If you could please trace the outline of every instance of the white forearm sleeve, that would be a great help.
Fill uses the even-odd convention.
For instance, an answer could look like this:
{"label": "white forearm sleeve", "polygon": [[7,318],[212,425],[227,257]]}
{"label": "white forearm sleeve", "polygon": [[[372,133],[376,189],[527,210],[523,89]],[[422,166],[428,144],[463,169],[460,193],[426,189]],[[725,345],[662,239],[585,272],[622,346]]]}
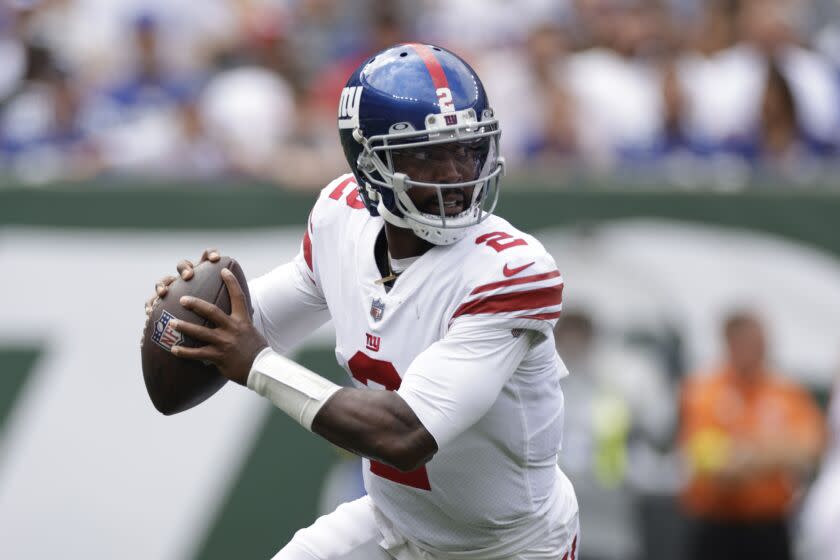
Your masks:
{"label": "white forearm sleeve", "polygon": [[337,385],[267,347],[255,359],[248,377],[247,386],[254,391],[270,400],[275,406],[293,418],[305,428],[310,431],[315,416],[328,399],[342,387]]}

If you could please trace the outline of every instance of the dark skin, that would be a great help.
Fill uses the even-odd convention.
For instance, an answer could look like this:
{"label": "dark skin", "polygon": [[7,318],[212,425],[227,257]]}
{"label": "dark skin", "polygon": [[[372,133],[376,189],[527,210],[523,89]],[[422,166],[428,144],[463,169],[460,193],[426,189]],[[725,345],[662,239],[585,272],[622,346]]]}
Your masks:
{"label": "dark skin", "polygon": [[[332,443],[354,453],[392,466],[402,471],[411,471],[428,462],[438,450],[437,443],[405,402],[394,392],[368,389],[342,388],[325,403],[313,420],[312,430]],[[173,321],[173,328],[208,344],[200,348],[173,347],[173,354],[186,358],[211,361],[231,381],[245,385],[254,359],[268,344],[255,327],[248,312],[244,294],[234,275],[224,269],[222,276],[231,296],[232,310],[229,316],[207,301],[183,296],[181,305],[212,321],[217,328],[211,329],[181,321]],[[410,158],[397,158],[395,162],[399,170],[420,181],[446,183],[465,181],[464,171],[453,156],[429,161],[415,161]],[[385,230],[390,256],[399,259],[422,255],[434,246],[415,235],[412,230],[400,228],[386,222]],[[421,211],[438,214],[438,201],[434,189],[414,188],[409,191],[410,198]],[[468,204],[473,190],[469,189],[454,189],[443,198],[448,216],[460,213]],[[147,314],[156,298],[164,298],[176,276],[166,276],[155,285],[156,295],[146,303]],[[183,280],[189,281],[194,275],[192,262],[184,260],[177,264],[177,272]],[[206,249],[199,260],[217,262],[221,254],[215,249]]]}

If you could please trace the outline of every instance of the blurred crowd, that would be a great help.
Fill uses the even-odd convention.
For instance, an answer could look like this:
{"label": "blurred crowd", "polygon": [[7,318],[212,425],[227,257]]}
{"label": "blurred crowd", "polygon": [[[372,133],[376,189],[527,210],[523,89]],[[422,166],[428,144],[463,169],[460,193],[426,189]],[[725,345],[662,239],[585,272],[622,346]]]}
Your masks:
{"label": "blurred crowd", "polygon": [[271,182],[290,188],[317,188],[345,169],[335,127],[337,101],[348,74],[371,53],[396,42],[425,41],[447,46],[469,60],[480,73],[503,126],[502,147],[513,172],[526,170],[562,181],[582,175],[685,186],[739,188],[766,177],[789,185],[828,182],[840,159],[840,4],[832,0],[178,0],[8,0],[0,5],[0,176],[31,184],[114,176],[161,180],[245,179]]}

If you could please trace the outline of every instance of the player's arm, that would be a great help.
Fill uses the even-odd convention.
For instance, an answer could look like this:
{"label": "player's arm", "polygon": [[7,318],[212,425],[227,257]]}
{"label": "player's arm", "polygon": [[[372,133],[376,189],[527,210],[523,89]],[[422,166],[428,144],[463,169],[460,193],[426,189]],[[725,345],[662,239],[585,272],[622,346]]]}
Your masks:
{"label": "player's arm", "polygon": [[306,427],[336,445],[363,456],[383,462],[403,471],[413,470],[430,460],[441,445],[450,441],[484,415],[496,400],[504,384],[518,366],[531,344],[530,333],[516,339],[509,330],[492,330],[465,327],[454,329],[446,338],[434,344],[415,359],[408,371],[398,392],[340,387],[267,349],[259,355],[249,373],[248,386],[267,397]]}
{"label": "player's arm", "polygon": [[[485,329],[457,324],[444,339],[435,343],[417,357],[409,368],[398,392],[338,387],[310,372],[313,381],[319,388],[308,393],[312,409],[297,419],[304,425],[331,442],[350,451],[385,463],[404,471],[412,470],[429,461],[441,446],[449,442],[483,416],[496,400],[504,384],[517,368],[533,341],[531,331],[515,338],[509,329]],[[291,367],[280,357],[267,352],[259,356],[250,373],[247,385],[268,397],[285,411],[283,399],[273,395],[273,386],[283,392],[288,391]]]}
{"label": "player's arm", "polygon": [[223,270],[222,275],[231,297],[232,309],[229,316],[209,302],[189,297],[182,298],[181,304],[216,324],[214,329],[176,320],[172,327],[207,344],[200,348],[174,347],[173,354],[181,357],[210,361],[229,379],[245,385],[265,397],[298,422],[336,445],[403,470],[411,470],[428,461],[439,448],[481,417],[490,407],[530,346],[529,336],[514,337],[509,330],[496,330],[490,335],[465,327],[461,329],[454,327],[446,338],[432,345],[411,364],[399,393],[365,389],[343,388],[295,363],[272,350],[250,320],[244,295],[234,276]]}
{"label": "player's arm", "polygon": [[340,388],[325,402],[313,419],[311,430],[334,444],[354,453],[388,464],[402,471],[411,471],[428,462],[439,449],[434,438],[403,399],[394,392],[368,389]]}
{"label": "player's arm", "polygon": [[369,389],[346,388],[339,386],[266,347],[256,356],[245,380],[248,387],[265,397],[307,429],[323,437],[332,443],[356,454],[380,461],[403,471],[410,471],[430,460],[438,449],[436,441],[402,398],[393,392]]}

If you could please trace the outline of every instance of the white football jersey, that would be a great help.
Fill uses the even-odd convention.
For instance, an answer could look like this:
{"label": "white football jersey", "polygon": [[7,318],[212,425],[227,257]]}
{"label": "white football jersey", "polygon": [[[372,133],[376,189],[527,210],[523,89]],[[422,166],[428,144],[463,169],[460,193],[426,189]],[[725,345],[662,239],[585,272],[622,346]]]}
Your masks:
{"label": "white football jersey", "polygon": [[[296,261],[295,289],[314,310],[322,302],[335,324],[337,359],[359,386],[398,391],[439,444],[439,452],[422,468],[406,473],[375,461],[364,460],[366,488],[381,516],[382,534],[409,539],[431,552],[465,558],[501,558],[551,538],[557,538],[576,515],[577,505],[570,483],[555,465],[562,434],[563,398],[559,380],[568,373],[554,348],[553,327],[560,315],[563,280],[552,258],[536,239],[492,215],[454,245],[433,247],[410,265],[387,291],[374,258],[374,244],[384,225],[382,217],[372,217],[360,201],[352,175],[345,175],[324,188],[310,215],[301,253]],[[274,348],[284,351],[283,324],[296,323],[293,317],[272,317],[272,290],[289,291],[276,283],[288,282],[289,274],[268,275],[251,283],[258,323]]]}

